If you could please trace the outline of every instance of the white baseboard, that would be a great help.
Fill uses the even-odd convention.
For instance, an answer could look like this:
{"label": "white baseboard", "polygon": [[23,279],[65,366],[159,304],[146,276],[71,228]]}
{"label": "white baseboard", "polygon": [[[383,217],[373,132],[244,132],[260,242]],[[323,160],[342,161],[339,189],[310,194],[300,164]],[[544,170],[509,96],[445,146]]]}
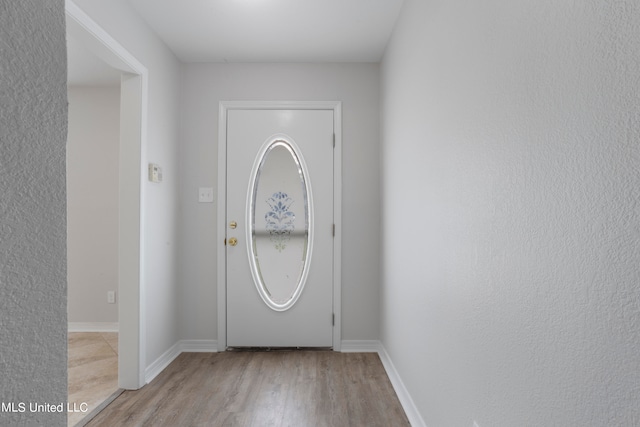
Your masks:
{"label": "white baseboard", "polygon": [[392,385],[412,427],[427,427],[412,399],[409,393],[394,366],[390,358],[383,345],[380,342],[380,349],[378,354],[386,371]]}
{"label": "white baseboard", "polygon": [[181,340],[176,343],[145,369],[145,383],[149,383],[183,352],[217,352],[217,340]]}
{"label": "white baseboard", "polygon": [[118,322],[68,322],[68,332],[119,332],[119,326]]}
{"label": "white baseboard", "polygon": [[170,364],[174,360],[179,356],[181,352],[179,348],[179,341],[170,348],[153,362],[145,369],[145,383],[148,384]]}
{"label": "white baseboard", "polygon": [[217,340],[181,340],[180,343],[180,348],[181,352],[218,352],[217,345]]}
{"label": "white baseboard", "polygon": [[377,352],[381,349],[381,345],[380,341],[376,340],[342,340],[341,345],[341,352]]}

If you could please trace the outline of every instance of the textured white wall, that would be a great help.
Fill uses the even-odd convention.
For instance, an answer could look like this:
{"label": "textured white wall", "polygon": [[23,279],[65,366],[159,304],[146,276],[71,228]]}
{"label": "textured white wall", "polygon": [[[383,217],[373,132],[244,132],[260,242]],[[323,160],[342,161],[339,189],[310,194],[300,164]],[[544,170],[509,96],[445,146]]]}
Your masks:
{"label": "textured white wall", "polygon": [[107,303],[107,292],[118,290],[118,191],[120,87],[97,87],[77,86],[68,88],[69,113],[67,147],[67,253],[68,263],[67,280],[68,322],[118,322],[118,305]]}
{"label": "textured white wall", "polygon": [[180,275],[181,291],[180,335],[182,339],[217,339],[216,242],[220,242],[216,232],[216,205],[197,203],[197,191],[200,186],[217,188],[218,105],[220,100],[343,100],[343,250],[342,269],[343,339],[378,339],[378,270],[369,268],[378,261],[379,241],[379,129],[379,68],[376,64],[190,64],[184,66],[183,83],[181,156],[182,174]]}
{"label": "textured white wall", "polygon": [[145,284],[143,296],[145,309],[144,318],[146,337],[146,357],[148,366],[177,342],[177,296],[178,292],[177,275],[178,171],[178,144],[179,63],[171,52],[155,35],[138,15],[127,0],[111,0],[107,2],[91,0],[75,0],[76,4],[149,70],[149,88],[147,143],[143,156],[144,168],[150,162],[159,164],[163,170],[164,181],[160,184],[144,181],[143,222],[145,237],[143,244],[143,267],[142,274]]}
{"label": "textured white wall", "polygon": [[67,400],[66,289],[66,221],[65,148],[67,121],[66,64],[64,2],[60,0],[43,2],[34,0],[11,1],[1,0],[0,5],[0,38],[2,45],[0,59],[0,284],[0,400],[5,404],[26,404],[24,413],[0,411],[0,426],[24,426],[41,425],[66,426],[66,413],[29,412],[29,402],[59,404]]}
{"label": "textured white wall", "polygon": [[[407,0],[382,64],[383,265],[381,338],[428,426],[471,426],[474,419],[482,427],[640,425],[640,170],[640,4],[634,0],[565,2],[492,0],[483,2]],[[404,234],[398,228],[406,219],[409,225]]]}

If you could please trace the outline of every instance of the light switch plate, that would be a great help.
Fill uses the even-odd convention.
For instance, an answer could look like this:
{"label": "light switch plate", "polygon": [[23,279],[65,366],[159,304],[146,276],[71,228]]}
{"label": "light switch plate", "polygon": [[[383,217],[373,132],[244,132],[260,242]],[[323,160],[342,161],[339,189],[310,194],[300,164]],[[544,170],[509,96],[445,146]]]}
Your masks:
{"label": "light switch plate", "polygon": [[199,190],[199,202],[202,203],[213,203],[214,199],[213,188],[211,187],[200,187]]}

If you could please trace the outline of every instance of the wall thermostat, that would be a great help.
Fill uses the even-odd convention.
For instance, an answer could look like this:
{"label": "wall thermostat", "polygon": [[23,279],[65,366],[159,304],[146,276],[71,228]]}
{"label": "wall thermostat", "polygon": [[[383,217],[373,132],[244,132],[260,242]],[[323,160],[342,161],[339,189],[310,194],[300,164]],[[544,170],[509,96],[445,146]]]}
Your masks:
{"label": "wall thermostat", "polygon": [[150,163],[149,166],[148,173],[148,177],[149,181],[158,183],[163,181],[162,180],[162,170],[160,166],[156,164]]}

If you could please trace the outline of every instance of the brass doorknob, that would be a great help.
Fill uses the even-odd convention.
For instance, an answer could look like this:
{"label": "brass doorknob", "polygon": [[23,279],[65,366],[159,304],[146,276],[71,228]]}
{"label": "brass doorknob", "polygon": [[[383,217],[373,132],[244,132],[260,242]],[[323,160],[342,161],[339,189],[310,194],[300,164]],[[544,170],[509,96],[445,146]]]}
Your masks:
{"label": "brass doorknob", "polygon": [[233,237],[231,237],[228,242],[230,246],[236,246],[238,241],[237,242],[237,238]]}

